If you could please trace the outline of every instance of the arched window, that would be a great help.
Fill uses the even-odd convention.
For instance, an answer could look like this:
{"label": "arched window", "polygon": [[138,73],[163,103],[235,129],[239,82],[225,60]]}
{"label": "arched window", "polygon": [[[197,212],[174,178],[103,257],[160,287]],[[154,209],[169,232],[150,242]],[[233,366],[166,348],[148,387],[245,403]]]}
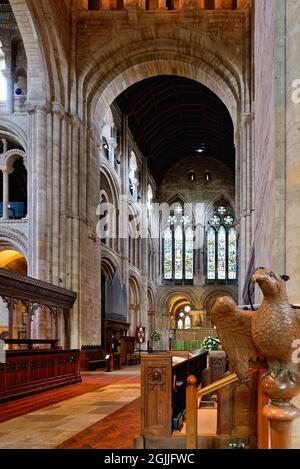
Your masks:
{"label": "arched window", "polygon": [[186,329],[190,329],[191,327],[191,320],[189,315],[186,315],[184,322],[184,328]]}
{"label": "arched window", "polygon": [[207,282],[214,282],[237,281],[237,241],[236,230],[234,226],[234,217],[229,209],[224,204],[220,204],[210,218],[206,234],[206,274]]}
{"label": "arched window", "polygon": [[150,184],[148,184],[147,193],[147,203],[148,217],[149,223],[151,220],[152,208],[153,208],[152,204],[153,198],[153,193],[152,188]]}
{"label": "arched window", "polygon": [[130,153],[129,166],[129,186],[131,194],[134,195],[136,191],[136,188],[138,184],[137,173],[137,162],[135,154],[132,150]]}
{"label": "arched window", "polygon": [[177,328],[179,329],[183,329],[183,320],[180,318],[177,323]]}
{"label": "arched window", "polygon": [[171,227],[167,227],[164,232],[164,278],[167,280],[171,280],[173,275],[173,247],[172,232],[170,228]]}
{"label": "arched window", "polygon": [[190,314],[191,308],[188,304],[187,306],[185,306],[183,310],[182,309],[178,315],[177,322],[177,328],[180,329],[191,329],[191,319]]}
{"label": "arched window", "polygon": [[184,214],[183,208],[179,202],[175,207],[175,209],[170,211],[165,228],[163,231],[163,276],[164,280],[187,281],[193,281],[194,261],[194,247],[193,243],[194,233],[191,225],[192,221],[190,216]]}

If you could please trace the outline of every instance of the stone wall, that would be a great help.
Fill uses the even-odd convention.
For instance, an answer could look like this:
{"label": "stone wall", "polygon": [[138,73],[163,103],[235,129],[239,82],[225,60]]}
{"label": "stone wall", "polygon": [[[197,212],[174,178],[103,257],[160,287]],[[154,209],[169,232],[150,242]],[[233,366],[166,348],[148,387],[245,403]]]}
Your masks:
{"label": "stone wall", "polygon": [[255,265],[260,266],[267,266],[275,269],[275,188],[274,184],[275,174],[275,103],[274,99],[275,93],[275,87],[274,76],[275,72],[274,53],[275,23],[275,0],[258,0],[255,4],[255,119],[255,218]]}

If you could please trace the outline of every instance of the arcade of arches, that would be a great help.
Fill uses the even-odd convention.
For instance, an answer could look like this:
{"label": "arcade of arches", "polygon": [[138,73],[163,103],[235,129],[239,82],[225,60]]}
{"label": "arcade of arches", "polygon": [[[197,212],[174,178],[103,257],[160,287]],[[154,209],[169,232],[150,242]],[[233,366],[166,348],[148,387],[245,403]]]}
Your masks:
{"label": "arcade of arches", "polygon": [[[134,336],[139,325],[145,328],[145,350],[148,342],[156,349],[168,349],[181,340],[196,340],[215,333],[209,310],[217,297],[226,294],[241,304],[249,303],[247,287],[251,273],[256,266],[263,265],[290,276],[288,291],[291,301],[300,305],[300,227],[299,220],[300,200],[299,107],[296,80],[300,78],[297,44],[300,40],[300,2],[265,0],[184,0],[114,1],[60,0],[60,9],[54,0],[1,0],[0,5],[0,267],[72,290],[78,295],[70,314],[70,344],[72,348],[100,344],[107,353],[122,336]],[[31,338],[44,338],[48,326],[34,314],[31,327],[24,328]],[[3,303],[0,307],[0,333],[7,332],[7,314]],[[15,320],[14,338],[23,333],[24,323]],[[151,334],[159,331],[161,341],[151,343]]]}

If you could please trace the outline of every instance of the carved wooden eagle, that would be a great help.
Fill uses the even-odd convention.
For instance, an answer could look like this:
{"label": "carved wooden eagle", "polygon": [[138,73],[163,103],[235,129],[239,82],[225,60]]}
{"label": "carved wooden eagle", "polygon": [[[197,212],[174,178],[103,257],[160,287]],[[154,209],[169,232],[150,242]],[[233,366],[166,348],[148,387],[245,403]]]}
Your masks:
{"label": "carved wooden eagle", "polygon": [[287,296],[285,283],[280,276],[268,269],[261,268],[256,270],[251,279],[253,283],[257,283],[263,292],[264,298],[258,310],[254,311],[246,311],[239,309],[231,297],[225,296],[217,299],[212,309],[212,317],[217,329],[218,336],[233,368],[241,381],[246,380],[250,361],[255,361],[260,358],[266,357],[270,369],[277,370],[286,369],[293,374],[298,373],[299,364],[292,362],[292,354],[295,350],[294,339],[300,339],[300,316],[290,305]]}

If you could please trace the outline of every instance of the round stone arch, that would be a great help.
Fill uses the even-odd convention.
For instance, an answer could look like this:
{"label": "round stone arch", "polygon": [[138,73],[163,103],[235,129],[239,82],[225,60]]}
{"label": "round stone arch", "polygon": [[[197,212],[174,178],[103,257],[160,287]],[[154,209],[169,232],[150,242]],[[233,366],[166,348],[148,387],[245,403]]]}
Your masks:
{"label": "round stone arch", "polygon": [[17,251],[21,253],[25,258],[28,266],[29,266],[28,259],[27,241],[26,237],[22,233],[3,228],[0,231],[0,250],[7,250],[12,249]]}
{"label": "round stone arch", "polygon": [[88,101],[89,106],[86,110],[87,116],[87,120],[93,121],[93,117],[97,121],[103,125],[103,116],[107,115],[107,110],[114,100],[124,91],[129,87],[138,82],[154,76],[165,75],[173,75],[191,79],[204,85],[216,94],[221,100],[227,108],[232,119],[235,130],[238,129],[241,107],[240,88],[236,82],[235,84],[233,79],[226,80],[221,70],[215,70],[208,64],[199,62],[196,64],[189,58],[180,60],[170,52],[165,58],[160,58],[154,59],[147,57],[141,57],[141,61],[137,64],[126,66],[126,61],[123,65],[123,71],[121,68],[118,76],[116,70],[112,71],[108,76],[100,77],[95,85],[94,94]]}
{"label": "round stone arch", "polygon": [[2,116],[0,116],[0,139],[2,138],[6,138],[9,140],[11,140],[18,145],[21,145],[25,151],[26,153],[27,143],[27,139],[26,134],[22,128],[20,127],[15,123],[9,120]]}
{"label": "round stone arch", "polygon": [[223,296],[230,296],[235,301],[237,301],[237,294],[233,289],[220,287],[213,290],[211,289],[205,292],[202,297],[202,301],[203,309],[207,311],[209,313],[212,306],[216,299]]}
{"label": "round stone arch", "polygon": [[21,159],[23,162],[26,169],[27,166],[26,155],[24,151],[23,150],[15,149],[11,149],[11,150],[6,151],[4,160],[0,162],[2,165],[8,168],[12,168],[16,160]]}
{"label": "round stone arch", "polygon": [[175,287],[170,287],[167,291],[162,294],[158,301],[158,306],[159,310],[165,312],[166,310],[166,306],[167,304],[169,308],[170,300],[171,302],[172,298],[177,296],[178,297],[180,296],[186,298],[186,300],[190,302],[194,307],[197,307],[197,301],[196,297],[192,291],[188,289],[185,288],[181,289]]}
{"label": "round stone arch", "polygon": [[198,31],[189,31],[188,39],[185,28],[179,28],[175,31],[161,29],[160,38],[153,34],[153,28],[144,28],[142,35],[140,30],[133,31],[133,35],[120,37],[105,44],[105,48],[95,47],[92,54],[82,65],[79,80],[79,93],[82,93],[82,107],[78,109],[81,117],[91,123],[96,113],[97,104],[100,103],[100,118],[104,115],[108,107],[118,95],[134,83],[150,77],[167,74],[180,76],[198,81],[214,92],[226,104],[236,129],[237,113],[244,112],[250,105],[249,88],[243,78],[241,66],[236,63],[228,51],[224,49],[207,37],[203,37]]}
{"label": "round stone arch", "polygon": [[35,17],[31,3],[34,2],[28,1],[10,0],[10,4],[18,25],[19,30],[23,41],[27,59],[27,74],[28,78],[27,87],[27,99],[36,102],[43,102],[47,99],[49,100],[51,95],[50,90],[50,84],[47,76],[45,60],[43,56],[39,39],[38,30]]}
{"label": "round stone arch", "polygon": [[158,304],[158,308],[160,312],[167,316],[168,315],[166,327],[174,329],[175,327],[175,318],[174,313],[182,306],[189,304],[193,307],[197,306],[196,305],[196,297],[193,292],[187,289],[178,289],[171,286],[160,298]]}

